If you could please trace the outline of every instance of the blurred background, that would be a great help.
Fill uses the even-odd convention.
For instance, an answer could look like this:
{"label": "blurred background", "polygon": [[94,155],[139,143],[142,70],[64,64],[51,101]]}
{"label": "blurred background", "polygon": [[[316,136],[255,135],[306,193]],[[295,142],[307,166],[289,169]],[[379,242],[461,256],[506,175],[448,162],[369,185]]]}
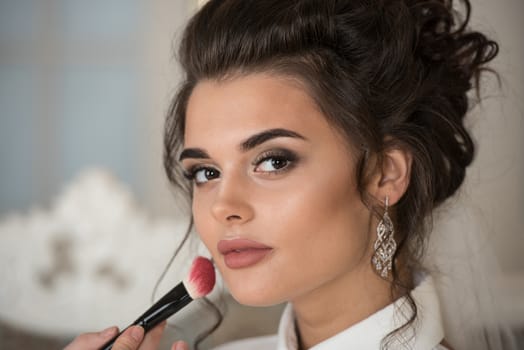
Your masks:
{"label": "blurred background", "polygon": [[[173,50],[185,22],[198,6],[198,0],[0,0],[0,349],[58,349],[79,332],[99,329],[115,323],[122,327],[147,305],[154,285],[184,232],[187,223],[183,205],[177,202],[164,175],[162,165],[162,129],[164,117],[179,76]],[[478,156],[471,170],[461,198],[481,213],[502,272],[497,280],[507,303],[500,309],[516,329],[524,329],[524,267],[522,236],[524,197],[524,68],[523,22],[524,4],[521,0],[473,0],[473,26],[487,33],[501,44],[501,53],[493,66],[501,76],[501,88],[491,76],[483,92],[487,99],[474,109],[469,121],[478,144]],[[252,323],[248,321],[233,332],[267,333],[276,330],[275,321]],[[170,271],[159,292],[167,289],[184,274],[182,255],[175,271]],[[228,300],[221,300],[239,315],[252,315],[254,310],[242,308]],[[263,316],[272,321],[279,311],[278,307],[264,311]],[[181,316],[182,323],[203,315],[197,312]],[[220,333],[208,343],[220,343],[227,336]],[[179,336],[187,334],[182,327],[174,332]],[[192,249],[201,250],[196,241]]]}

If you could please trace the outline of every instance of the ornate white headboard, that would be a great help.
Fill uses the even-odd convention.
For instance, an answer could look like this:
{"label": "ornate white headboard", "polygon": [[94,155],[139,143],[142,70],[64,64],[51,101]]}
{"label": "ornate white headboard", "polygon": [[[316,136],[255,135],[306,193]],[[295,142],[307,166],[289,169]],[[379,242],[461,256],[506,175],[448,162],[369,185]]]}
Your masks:
{"label": "ornate white headboard", "polygon": [[[150,305],[153,287],[186,230],[186,222],[154,218],[138,205],[129,190],[105,170],[95,169],[84,173],[61,194],[48,209],[36,208],[25,214],[12,214],[0,220],[0,319],[22,328],[46,334],[65,335],[104,328],[112,324],[124,326]],[[195,252],[191,248],[183,251],[161,286],[160,293],[170,288],[184,276],[191,261],[190,254]],[[206,255],[202,246],[193,248]]]}

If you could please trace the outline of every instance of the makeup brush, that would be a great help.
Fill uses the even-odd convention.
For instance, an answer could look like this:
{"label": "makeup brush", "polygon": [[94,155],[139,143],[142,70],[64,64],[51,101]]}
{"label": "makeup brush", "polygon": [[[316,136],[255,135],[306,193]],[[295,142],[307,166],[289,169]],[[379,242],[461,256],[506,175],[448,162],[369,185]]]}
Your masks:
{"label": "makeup brush", "polygon": [[[205,296],[211,292],[215,284],[215,273],[213,265],[209,259],[198,256],[193,262],[189,272],[185,279],[172,289],[160,299],[127,328],[131,326],[138,325],[144,328],[145,332],[147,332],[194,300]],[[100,348],[100,350],[110,350],[118,337],[124,330]]]}

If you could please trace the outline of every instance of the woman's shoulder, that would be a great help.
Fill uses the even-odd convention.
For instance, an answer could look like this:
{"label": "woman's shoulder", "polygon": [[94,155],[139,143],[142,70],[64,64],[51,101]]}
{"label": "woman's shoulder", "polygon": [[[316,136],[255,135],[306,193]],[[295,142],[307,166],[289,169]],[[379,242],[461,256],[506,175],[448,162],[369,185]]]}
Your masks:
{"label": "woman's shoulder", "polygon": [[212,350],[243,350],[247,349],[254,350],[272,350],[276,349],[277,341],[277,335],[268,335],[264,336],[242,339],[223,344],[216,347]]}

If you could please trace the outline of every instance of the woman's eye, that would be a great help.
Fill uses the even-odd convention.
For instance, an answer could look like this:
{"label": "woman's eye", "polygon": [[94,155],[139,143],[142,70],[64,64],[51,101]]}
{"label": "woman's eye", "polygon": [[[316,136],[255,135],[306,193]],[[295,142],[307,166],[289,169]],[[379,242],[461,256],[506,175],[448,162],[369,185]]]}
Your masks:
{"label": "woman's eye", "polygon": [[193,171],[191,176],[193,180],[194,180],[196,184],[202,184],[214,179],[218,178],[220,174],[219,171],[213,168],[201,168]]}
{"label": "woman's eye", "polygon": [[255,171],[264,172],[277,172],[289,166],[290,160],[287,159],[283,157],[271,157],[265,159],[258,163],[256,167]]}

